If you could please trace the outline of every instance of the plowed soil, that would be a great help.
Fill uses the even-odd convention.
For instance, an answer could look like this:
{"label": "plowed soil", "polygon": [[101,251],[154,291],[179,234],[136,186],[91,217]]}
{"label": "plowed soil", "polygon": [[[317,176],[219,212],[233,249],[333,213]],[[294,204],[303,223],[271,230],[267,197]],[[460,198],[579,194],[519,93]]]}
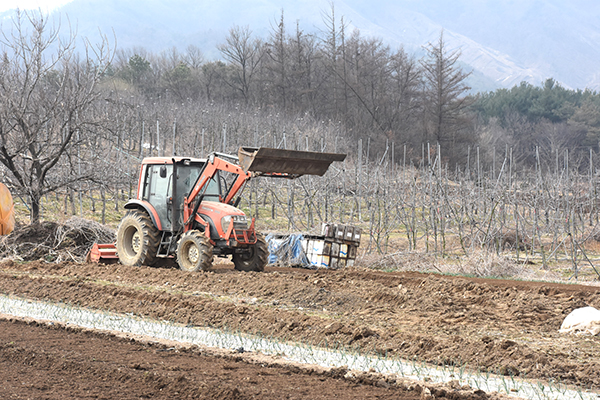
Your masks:
{"label": "plowed soil", "polygon": [[105,334],[16,321],[0,321],[0,358],[2,385],[0,393],[2,399],[146,399],[186,399],[191,398],[228,400],[233,399],[329,399],[333,398],[374,399],[392,398],[419,399],[418,393],[382,381],[362,383],[335,378],[335,371],[326,373],[263,363],[245,362],[243,358],[149,343],[135,342]]}
{"label": "plowed soil", "polygon": [[[600,287],[519,281],[477,279],[405,272],[391,273],[352,268],[336,271],[269,268],[263,273],[241,273],[228,264],[216,264],[212,272],[188,273],[176,269],[69,263],[49,264],[41,262],[19,263],[5,261],[0,266],[0,292],[27,298],[55,301],[201,326],[219,327],[321,345],[340,346],[437,364],[456,365],[508,375],[548,379],[585,388],[600,389],[600,337],[561,335],[558,330],[563,320],[573,309],[586,306],[600,307]],[[214,388],[224,388],[231,398],[309,398],[321,393],[330,398],[345,390],[343,398],[350,398],[364,382],[348,381],[322,375],[317,378],[306,372],[283,376],[298,381],[266,383],[282,372],[267,371],[265,378],[256,378],[261,367],[254,365],[253,386],[217,385],[218,377],[233,362],[225,357],[215,369],[214,381],[202,380],[203,372],[195,371],[193,381],[187,372],[171,372],[161,358],[166,356],[150,345],[123,343],[115,339],[103,339],[114,345],[114,369],[98,373],[89,357],[75,368],[83,382],[96,374],[109,382],[119,380],[117,370],[124,373],[122,381],[151,389],[106,397],[138,398],[150,392],[158,399],[161,395],[154,383],[143,382],[145,370],[128,369],[127,353],[139,354],[134,365],[155,365],[149,371],[163,378],[172,395],[172,379],[182,378],[191,389],[180,397],[228,398],[212,395]],[[21,344],[3,333],[0,378],[9,373],[4,363],[27,364],[28,352],[39,355],[41,345],[34,341]],[[58,360],[62,351],[76,364],[78,349],[72,343],[88,343],[91,334],[76,332],[64,333],[64,343],[59,332],[51,330],[44,334],[32,333],[30,337],[46,336],[59,346],[54,357]],[[414,391],[402,391],[398,385],[369,385],[357,398],[391,398],[416,396]],[[289,385],[312,385],[319,388],[316,392],[303,394],[282,390]],[[190,351],[177,357],[198,357],[198,366],[192,361],[180,361],[196,368],[213,363]],[[11,358],[9,340],[24,351],[22,358]],[[81,385],[80,397],[90,389],[90,398],[101,393],[88,385]],[[229,376],[243,383],[245,374],[229,371]],[[200,380],[213,389],[203,393]],[[444,392],[439,397],[455,398],[453,392]],[[35,369],[25,375],[35,381]],[[110,345],[97,345],[100,354]],[[11,324],[1,323],[3,332]],[[11,329],[27,331],[20,325]],[[260,390],[276,390],[263,395]],[[27,324],[27,329],[41,329]],[[84,335],[83,339],[71,335]]]}

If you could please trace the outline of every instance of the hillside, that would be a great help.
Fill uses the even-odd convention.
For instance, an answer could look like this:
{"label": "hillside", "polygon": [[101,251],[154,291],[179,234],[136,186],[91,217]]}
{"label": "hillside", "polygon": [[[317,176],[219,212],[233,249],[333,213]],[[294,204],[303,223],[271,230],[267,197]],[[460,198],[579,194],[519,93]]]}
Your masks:
{"label": "hillside", "polygon": [[[450,3],[439,0],[424,2],[409,0],[366,3],[355,0],[339,0],[335,2],[336,17],[344,17],[350,28],[359,28],[362,34],[380,37],[393,47],[403,46],[407,50],[418,54],[424,44],[435,39],[443,28],[449,45],[462,51],[462,60],[467,67],[475,70],[472,86],[476,89],[485,90],[497,87],[511,87],[524,80],[538,86],[545,78],[553,77],[568,88],[600,88],[600,75],[596,67],[600,61],[600,26],[597,22],[600,15],[600,5],[592,0],[577,0],[567,3],[557,0],[552,0],[541,3],[533,0],[515,1],[490,1],[460,0]],[[200,47],[211,60],[220,56],[214,45],[222,42],[229,28],[235,25],[248,25],[256,35],[266,37],[283,9],[290,30],[298,20],[302,30],[315,33],[324,27],[322,14],[330,11],[330,4],[324,0],[307,0],[300,2],[285,0],[248,0],[242,8],[239,2],[228,0],[217,2],[206,1],[176,0],[168,2],[132,0],[75,0],[57,9],[55,13],[66,14],[81,36],[96,37],[99,30],[110,35],[114,32],[119,48],[141,46],[153,51],[160,51],[174,46],[184,49],[189,43]]]}

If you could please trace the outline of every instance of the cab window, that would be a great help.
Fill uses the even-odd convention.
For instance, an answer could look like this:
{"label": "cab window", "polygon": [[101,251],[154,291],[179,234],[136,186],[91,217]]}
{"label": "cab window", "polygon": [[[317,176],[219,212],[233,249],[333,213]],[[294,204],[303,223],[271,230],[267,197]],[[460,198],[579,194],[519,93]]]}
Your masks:
{"label": "cab window", "polygon": [[[164,223],[168,221],[167,214],[167,200],[170,189],[173,169],[172,165],[148,165],[147,170],[146,181],[147,183],[144,190],[143,199],[152,204],[159,216],[160,220]],[[167,171],[166,177],[160,177],[160,169],[166,167]]]}

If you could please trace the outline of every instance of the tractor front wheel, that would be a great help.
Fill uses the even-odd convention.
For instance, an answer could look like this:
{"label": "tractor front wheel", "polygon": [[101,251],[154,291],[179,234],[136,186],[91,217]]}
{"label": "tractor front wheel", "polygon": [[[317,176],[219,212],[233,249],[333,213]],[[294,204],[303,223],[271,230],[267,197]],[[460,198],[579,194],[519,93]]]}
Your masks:
{"label": "tractor front wheel", "polygon": [[122,264],[128,266],[138,266],[145,265],[152,266],[155,261],[160,239],[159,232],[146,212],[139,210],[131,210],[123,218],[118,228],[116,244],[119,259]]}
{"label": "tractor front wheel", "polygon": [[242,253],[234,253],[232,258],[236,270],[243,271],[251,271],[262,272],[267,264],[269,255],[268,248],[266,241],[261,234],[256,233],[257,240],[256,244],[250,246],[249,251]]}
{"label": "tractor front wheel", "polygon": [[202,270],[206,271],[211,268],[213,261],[213,247],[206,235],[197,230],[191,230],[182,235],[178,242],[177,251],[177,261],[180,268],[185,271],[197,271]]}

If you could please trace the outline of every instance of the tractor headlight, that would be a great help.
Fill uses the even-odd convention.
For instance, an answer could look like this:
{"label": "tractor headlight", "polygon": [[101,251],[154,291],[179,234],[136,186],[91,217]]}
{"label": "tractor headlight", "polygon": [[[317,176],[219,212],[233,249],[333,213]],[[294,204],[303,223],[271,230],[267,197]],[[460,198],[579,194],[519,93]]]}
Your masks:
{"label": "tractor headlight", "polygon": [[228,230],[230,226],[232,221],[232,216],[230,215],[226,215],[228,216],[224,216],[221,220],[221,227],[223,232],[226,233]]}
{"label": "tractor headlight", "polygon": [[237,230],[245,230],[248,228],[247,219],[245,215],[235,215],[234,217],[233,215],[234,227]]}
{"label": "tractor headlight", "polygon": [[221,220],[221,226],[224,233],[227,232],[232,222],[233,222],[235,230],[246,230],[248,227],[247,219],[245,215],[230,215],[224,216]]}

